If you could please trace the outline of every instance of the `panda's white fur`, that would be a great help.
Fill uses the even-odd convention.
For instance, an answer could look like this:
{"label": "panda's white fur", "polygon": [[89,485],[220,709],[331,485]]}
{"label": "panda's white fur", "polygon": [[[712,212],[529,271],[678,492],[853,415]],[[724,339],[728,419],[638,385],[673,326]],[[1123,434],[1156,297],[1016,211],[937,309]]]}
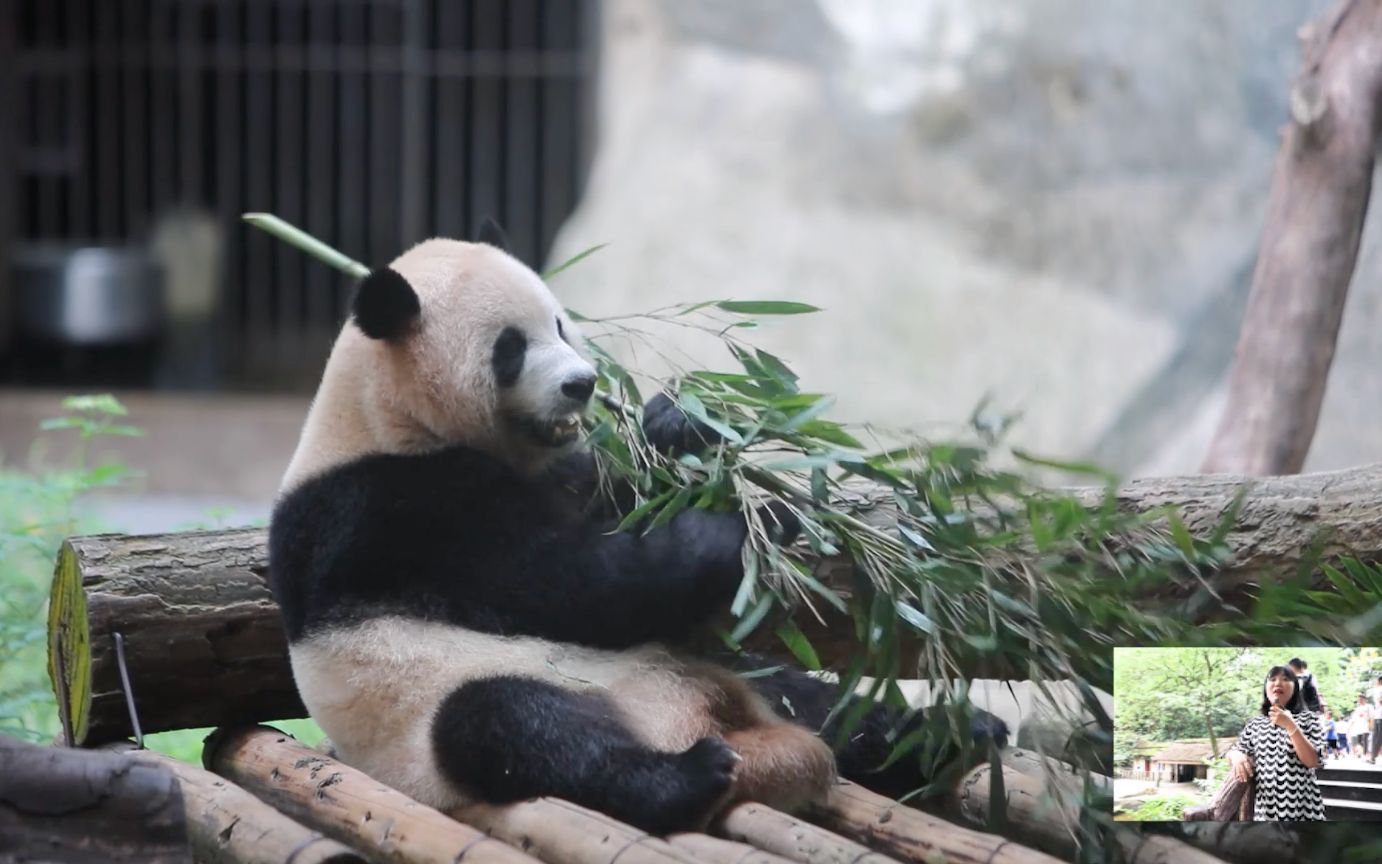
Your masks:
{"label": "panda's white fur", "polygon": [[[545,418],[573,412],[559,397],[559,383],[574,372],[594,372],[577,347],[576,328],[538,275],[506,253],[488,244],[434,238],[414,246],[389,265],[411,285],[422,307],[416,331],[400,342],[371,339],[357,327],[347,323],[332,350],[297,447],[282,482],[279,494],[299,486],[305,479],[370,453],[421,453],[461,442],[501,457],[523,471],[539,470],[553,454],[508,436],[494,408],[500,397],[489,364],[490,341],[477,337],[496,333],[508,322],[526,323],[534,334],[547,337],[529,356],[538,360],[513,394],[504,394],[504,406]],[[568,344],[556,332],[556,319],[572,338]]]}
{"label": "panda's white fur", "polygon": [[[789,808],[822,794],[834,773],[830,749],[808,731],[779,719],[761,698],[729,671],[677,656],[658,643],[611,650],[520,635],[497,635],[438,620],[356,608],[347,620],[290,633],[292,668],[304,703],[344,760],[428,805],[447,810],[471,804],[480,796],[449,779],[439,763],[433,734],[440,702],[463,684],[496,676],[523,676],[574,691],[601,693],[638,740],[653,750],[679,754],[706,736],[722,736],[744,761],[735,770],[736,792]],[[370,338],[354,322],[346,324],[331,354],[280,492],[280,503],[320,478],[330,478],[372,454],[429,454],[459,444],[501,461],[523,475],[539,474],[568,448],[550,445],[569,436],[571,419],[585,404],[562,394],[563,382],[593,373],[569,318],[538,276],[501,250],[485,244],[436,239],[414,246],[389,266],[415,293],[419,312],[392,338]],[[511,387],[498,385],[492,361],[496,334],[516,326],[528,339],[521,373]],[[275,570],[275,592],[285,604],[299,575]],[[278,538],[281,547],[299,552],[315,538]],[[377,580],[406,582],[409,572],[374,573]],[[435,500],[427,508],[447,508],[447,500]]]}

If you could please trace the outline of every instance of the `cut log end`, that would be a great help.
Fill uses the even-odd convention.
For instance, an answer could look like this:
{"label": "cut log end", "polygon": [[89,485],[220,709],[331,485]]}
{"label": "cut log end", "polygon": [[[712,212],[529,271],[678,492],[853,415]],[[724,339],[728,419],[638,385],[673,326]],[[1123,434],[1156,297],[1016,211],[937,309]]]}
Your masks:
{"label": "cut log end", "polygon": [[71,747],[85,742],[90,712],[92,671],[89,621],[80,563],[71,542],[66,540],[62,545],[58,555],[50,597],[48,628],[48,660],[50,677],[58,706],[64,742]]}

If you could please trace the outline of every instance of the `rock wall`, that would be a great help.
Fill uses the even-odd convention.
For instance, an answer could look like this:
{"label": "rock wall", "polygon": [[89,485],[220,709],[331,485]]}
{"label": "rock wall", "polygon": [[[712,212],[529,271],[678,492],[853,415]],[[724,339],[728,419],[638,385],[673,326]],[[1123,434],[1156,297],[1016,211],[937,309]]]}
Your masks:
{"label": "rock wall", "polygon": [[[1022,411],[1018,442],[1057,456],[1091,455],[1128,473],[1196,470],[1213,428],[1247,290],[1288,86],[1298,59],[1295,30],[1325,7],[1325,0],[1144,3],[1133,0],[806,0],[606,0],[596,156],[584,202],[558,238],[557,260],[601,241],[612,245],[553,282],[567,304],[588,314],[620,313],[711,298],[791,298],[821,305],[826,314],[776,322],[752,338],[793,363],[810,387],[839,394],[840,417],[936,432],[961,422],[986,393],[1002,409]],[[1375,285],[1382,266],[1374,227],[1368,235],[1310,468],[1382,459],[1382,400],[1355,397],[1377,389],[1382,350]],[[730,362],[709,345],[673,331],[653,347],[722,368]],[[634,345],[640,366],[660,368],[653,349]]]}

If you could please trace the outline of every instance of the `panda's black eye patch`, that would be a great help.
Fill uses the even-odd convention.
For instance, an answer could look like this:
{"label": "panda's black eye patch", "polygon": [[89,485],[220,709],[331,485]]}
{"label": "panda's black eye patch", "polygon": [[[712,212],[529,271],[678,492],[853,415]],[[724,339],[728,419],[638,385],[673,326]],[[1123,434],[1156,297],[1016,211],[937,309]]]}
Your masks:
{"label": "panda's black eye patch", "polygon": [[555,320],[559,337],[564,341],[566,341],[566,336],[564,332],[564,328],[561,320],[558,316]]}
{"label": "panda's black eye patch", "polygon": [[527,337],[522,331],[514,327],[506,327],[495,340],[492,352],[492,365],[497,383],[501,387],[511,387],[516,383],[523,368],[527,345]]}

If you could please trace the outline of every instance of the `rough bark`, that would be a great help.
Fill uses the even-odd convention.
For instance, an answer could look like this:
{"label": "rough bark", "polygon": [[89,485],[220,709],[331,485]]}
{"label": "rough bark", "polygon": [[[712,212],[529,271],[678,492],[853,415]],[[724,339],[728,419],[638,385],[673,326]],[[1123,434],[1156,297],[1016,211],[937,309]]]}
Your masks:
{"label": "rough bark", "polygon": [[1000,836],[953,825],[937,817],[897,803],[846,781],[837,786],[826,803],[812,811],[811,818],[832,830],[902,859],[916,861],[942,860],[956,864],[1054,864],[1059,860],[1043,852],[1021,846]]}
{"label": "rough bark", "polygon": [[[1049,772],[1041,767],[1034,753],[1026,757],[1008,760],[1002,765],[1003,789],[1006,805],[1004,819],[1008,827],[1006,833],[1063,858],[1072,858],[1078,854],[1078,826],[1081,795],[1068,780],[1062,780],[1060,772]],[[1113,835],[1128,864],[1223,864],[1221,859],[1174,838],[1148,835],[1123,826],[1115,826]],[[952,805],[960,819],[978,827],[991,825],[990,796],[993,780],[991,767],[983,765],[971,770],[959,784]],[[887,799],[879,799],[879,806],[889,806]]]}
{"label": "rough bark", "polygon": [[126,755],[35,746],[0,735],[0,862],[60,861],[73,863],[138,862],[142,864],[189,864],[192,860],[179,785],[167,768],[141,763]]}
{"label": "rough bark", "polygon": [[49,663],[68,744],[91,744],[129,737],[133,732],[116,662],[114,632],[123,633],[127,669],[143,733],[306,716],[286,664],[286,640],[264,578],[267,568],[264,529],[144,536],[107,535],[71,538],[61,548],[53,584],[49,618]]}
{"label": "rough bark", "polygon": [[1230,378],[1227,407],[1204,464],[1205,472],[1229,471],[1253,475],[1294,473],[1301,470],[1315,430],[1366,214],[1382,115],[1382,55],[1374,47],[1382,41],[1382,0],[1343,0],[1304,30],[1304,63],[1290,93],[1291,119],[1282,136],[1253,283]]}
{"label": "rough bark", "polygon": [[[128,737],[132,733],[116,668],[112,633],[123,632],[136,704],[144,731],[238,724],[305,716],[294,688],[277,611],[264,579],[267,562],[262,528],[133,537],[109,535],[71,538],[60,554],[50,610],[50,667],[71,742],[81,744]],[[1233,559],[1208,580],[1227,600],[1249,602],[1253,586],[1292,576],[1312,546],[1328,558],[1348,554],[1367,562],[1382,562],[1382,464],[1343,471],[1271,478],[1212,475],[1134,480],[1117,492],[1120,506],[1133,512],[1174,505],[1193,534],[1209,535],[1244,491],[1237,523],[1226,537]],[[828,619],[823,625],[803,615],[800,621],[824,665],[837,667],[858,651],[850,621]],[[818,562],[818,576],[840,588],[851,584],[849,561],[833,557]],[[790,660],[779,642],[767,634],[754,648]],[[890,506],[881,499],[873,517],[886,522]],[[1092,489],[1083,495],[1093,504],[1104,493]]]}
{"label": "rough bark", "polygon": [[147,750],[135,750],[131,743],[111,745],[112,750],[126,752],[137,761],[166,769],[177,779],[185,804],[189,838],[198,864],[280,864],[290,861],[294,864],[365,864],[366,859],[344,845],[298,823],[229,781],[210,772],[162,754]]}
{"label": "rough bark", "polygon": [[452,861],[462,849],[486,836],[494,838],[484,845],[474,845],[464,854],[467,860],[531,861],[530,855],[552,864],[654,864],[736,864],[747,859],[766,864],[782,864],[771,856],[736,842],[664,841],[604,815],[558,799],[542,798],[505,806],[475,805],[445,814],[422,805],[359,772],[268,728],[221,730],[208,741],[206,759],[215,771],[236,781],[281,810],[385,861]]}
{"label": "rough bark", "polygon": [[416,801],[269,728],[254,727],[220,731],[207,740],[204,760],[210,768],[296,820],[317,829],[354,849],[363,850],[371,860],[399,864],[452,864],[463,859],[474,864],[534,864],[536,859]]}

